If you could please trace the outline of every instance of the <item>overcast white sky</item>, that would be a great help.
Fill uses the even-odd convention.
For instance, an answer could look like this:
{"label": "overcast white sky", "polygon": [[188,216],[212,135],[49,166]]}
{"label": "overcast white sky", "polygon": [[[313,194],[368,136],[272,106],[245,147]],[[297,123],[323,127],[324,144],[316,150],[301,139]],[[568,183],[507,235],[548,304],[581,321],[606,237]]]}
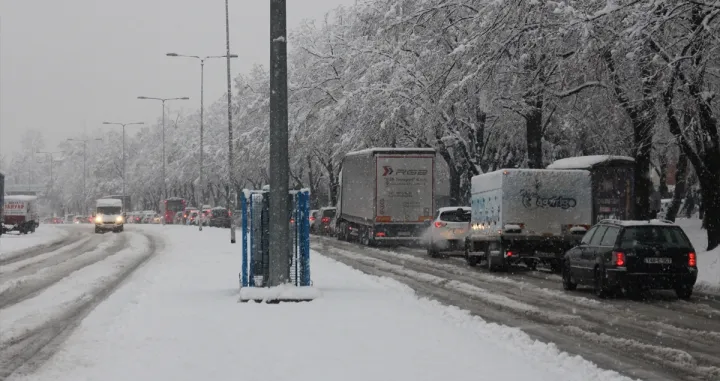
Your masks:
{"label": "overcast white sky", "polygon": [[[87,130],[106,128],[100,124],[105,120],[154,122],[161,114],[161,105],[157,102],[136,100],[136,96],[171,97],[189,96],[192,100],[169,102],[168,110],[199,109],[199,65],[195,60],[165,57],[167,52],[195,55],[221,55],[225,53],[224,0],[0,0],[0,153],[10,156],[25,128],[36,128],[44,131],[49,149],[67,138]],[[241,56],[231,64],[233,77],[259,63],[269,66],[269,0],[230,0],[231,51]],[[306,19],[320,19],[328,11],[339,5],[353,4],[356,0],[287,0],[289,31]],[[205,68],[205,84],[206,106],[221,96],[225,88],[225,62],[221,60],[207,61]]]}

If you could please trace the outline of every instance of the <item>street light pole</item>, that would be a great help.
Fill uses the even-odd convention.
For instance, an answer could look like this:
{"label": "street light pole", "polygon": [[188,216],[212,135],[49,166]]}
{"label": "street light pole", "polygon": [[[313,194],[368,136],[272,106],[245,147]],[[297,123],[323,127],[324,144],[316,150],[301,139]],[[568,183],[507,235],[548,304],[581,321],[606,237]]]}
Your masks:
{"label": "street light pole", "polygon": [[[170,57],[180,57],[193,58],[199,60],[200,64],[200,141],[199,164],[199,186],[200,190],[198,200],[199,205],[198,206],[201,211],[204,203],[203,189],[205,184],[204,179],[204,103],[204,64],[207,59],[218,58],[224,58],[227,56],[207,56],[203,57],[190,55],[186,55],[174,53],[167,53],[166,55]],[[198,220],[199,231],[202,231],[202,223]],[[232,58],[237,58],[238,56],[233,54],[228,57]]]}
{"label": "street light pole", "polygon": [[[233,185],[233,173],[232,169],[233,161],[233,153],[232,112],[231,105],[232,93],[231,75],[230,46],[229,17],[229,7],[228,0],[225,0],[226,48],[227,83],[227,90],[228,128],[228,185],[226,195],[226,202],[229,213],[232,213],[230,199],[230,190]],[[236,243],[235,225],[232,216],[230,219],[230,238],[231,244]]]}
{"label": "street light pole", "polygon": [[[54,190],[53,169],[53,162],[54,164],[53,154],[62,153],[64,153],[64,151],[54,151],[52,152],[40,151],[35,152],[38,154],[45,154],[49,159],[49,166],[50,182],[49,189],[48,193],[53,194],[54,194]],[[28,189],[31,181],[29,177],[28,184]]]}
{"label": "street light pole", "polygon": [[[161,101],[162,105],[162,171],[163,189],[164,199],[167,199],[166,177],[165,168],[165,104],[166,101],[175,100],[189,100],[189,97],[163,98],[140,96],[138,96],[137,99],[146,100],[156,100]],[[164,226],[165,220],[164,215],[162,219]]]}
{"label": "street light pole", "polygon": [[270,0],[270,140],[270,188],[269,192],[270,200],[269,232],[270,258],[269,286],[278,286],[288,282],[290,271],[288,257],[290,252],[289,239],[289,191],[288,186],[289,170],[288,147],[288,116],[287,93],[287,67],[286,0]]}
{"label": "street light pole", "polygon": [[86,188],[87,190],[86,181],[86,150],[88,141],[103,141],[99,138],[93,139],[74,139],[70,138],[66,141],[81,142],[83,143],[83,205],[84,209],[83,213],[87,212],[87,199]]}
{"label": "street light pole", "polygon": [[113,125],[122,126],[122,187],[123,205],[123,209],[126,213],[128,205],[124,205],[125,203],[126,189],[126,165],[125,142],[125,130],[126,126],[131,125],[143,125],[145,122],[120,123],[114,122],[107,122],[103,122],[104,125]]}

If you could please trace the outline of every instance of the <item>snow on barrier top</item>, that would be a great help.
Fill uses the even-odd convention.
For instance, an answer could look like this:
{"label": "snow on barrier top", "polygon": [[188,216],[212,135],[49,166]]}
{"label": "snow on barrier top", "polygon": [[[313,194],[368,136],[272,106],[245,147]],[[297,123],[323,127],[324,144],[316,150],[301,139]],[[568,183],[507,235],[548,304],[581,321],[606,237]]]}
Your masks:
{"label": "snow on barrier top", "polygon": [[548,165],[547,169],[589,169],[601,164],[613,161],[634,162],[633,158],[625,156],[597,155],[591,155],[589,156],[581,156],[573,157],[557,160]]}

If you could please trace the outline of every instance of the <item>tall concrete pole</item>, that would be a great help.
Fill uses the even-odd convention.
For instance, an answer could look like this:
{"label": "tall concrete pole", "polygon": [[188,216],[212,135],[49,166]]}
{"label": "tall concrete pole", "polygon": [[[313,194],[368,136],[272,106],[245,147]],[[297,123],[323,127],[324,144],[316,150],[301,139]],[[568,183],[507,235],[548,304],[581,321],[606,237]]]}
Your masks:
{"label": "tall concrete pole", "polygon": [[270,42],[271,46],[270,63],[270,190],[269,246],[270,264],[269,283],[271,287],[289,282],[289,212],[288,208],[289,202],[288,186],[289,172],[288,145],[287,67],[286,0],[270,0]]}
{"label": "tall concrete pole", "polygon": [[[233,165],[233,142],[232,119],[232,102],[231,104],[232,95],[231,72],[230,67],[231,63],[230,44],[229,21],[229,7],[228,0],[225,0],[226,32],[227,82],[227,97],[228,119],[228,185],[226,193],[226,203],[229,212],[232,212],[230,197],[230,192],[234,184],[232,165]],[[235,225],[232,217],[230,219],[230,240],[233,245],[236,241]]]}

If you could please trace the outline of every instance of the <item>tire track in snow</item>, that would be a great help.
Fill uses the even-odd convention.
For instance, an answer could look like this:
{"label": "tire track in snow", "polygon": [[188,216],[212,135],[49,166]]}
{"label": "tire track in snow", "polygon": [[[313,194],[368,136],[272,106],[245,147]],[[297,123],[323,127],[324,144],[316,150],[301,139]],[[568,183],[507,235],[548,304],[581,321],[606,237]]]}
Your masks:
{"label": "tire track in snow", "polygon": [[49,287],[72,273],[85,267],[91,265],[119,252],[128,239],[124,236],[113,235],[111,239],[105,240],[91,239],[78,250],[72,250],[59,255],[55,255],[26,267],[12,274],[9,280],[0,285],[0,309],[22,301],[31,296]]}
{"label": "tire track in snow", "polygon": [[[544,336],[547,341],[571,343],[568,350],[575,354],[581,338],[600,346],[605,355],[616,359],[608,363],[609,367],[633,376],[641,376],[639,370],[664,369],[670,379],[716,380],[720,371],[720,361],[716,354],[720,352],[717,336],[720,331],[720,324],[706,316],[676,316],[675,321],[690,320],[689,324],[678,327],[642,313],[655,313],[660,307],[641,308],[641,314],[631,308],[645,303],[625,302],[618,305],[554,290],[522,282],[529,281],[561,287],[559,282],[533,278],[519,281],[507,276],[497,276],[459,265],[395,253],[391,251],[366,248],[343,242],[322,239],[313,246],[315,250],[355,267],[362,266],[373,274],[413,280],[413,282],[444,288],[485,306],[476,313],[480,316],[506,324],[509,314],[520,320],[513,325],[520,327],[542,325],[552,333]],[[478,288],[486,293],[494,293],[546,312],[542,313],[527,313],[497,299],[493,301],[478,296]],[[555,319],[548,319],[548,311],[561,314]],[[598,355],[590,352],[590,359],[598,360]],[[456,297],[450,299],[450,304],[458,305]],[[703,330],[703,325],[718,329]],[[575,318],[567,319],[568,314]]]}
{"label": "tire track in snow", "polygon": [[9,264],[24,260],[39,255],[58,250],[64,246],[71,244],[77,241],[83,234],[82,232],[72,232],[66,236],[54,241],[14,252],[0,257],[0,267],[3,267]]}
{"label": "tire track in snow", "polygon": [[[32,311],[38,309],[32,305],[36,298],[41,298],[44,293],[49,293],[55,288],[65,288],[81,294],[68,302],[59,304],[32,323],[28,323],[16,316],[15,322],[25,326],[0,336],[0,380],[4,380],[14,374],[26,374],[33,371],[52,355],[82,319],[109,295],[121,285],[123,281],[158,252],[163,242],[145,234],[127,232],[123,234],[132,234],[140,236],[147,244],[142,247],[128,247],[102,260],[84,268],[33,297],[4,310],[5,312],[9,309],[22,304],[29,304],[25,310],[32,317]],[[111,267],[113,271],[87,277],[95,268],[106,270]],[[74,282],[83,283],[80,291]],[[38,305],[46,305],[45,301],[39,301]]]}

